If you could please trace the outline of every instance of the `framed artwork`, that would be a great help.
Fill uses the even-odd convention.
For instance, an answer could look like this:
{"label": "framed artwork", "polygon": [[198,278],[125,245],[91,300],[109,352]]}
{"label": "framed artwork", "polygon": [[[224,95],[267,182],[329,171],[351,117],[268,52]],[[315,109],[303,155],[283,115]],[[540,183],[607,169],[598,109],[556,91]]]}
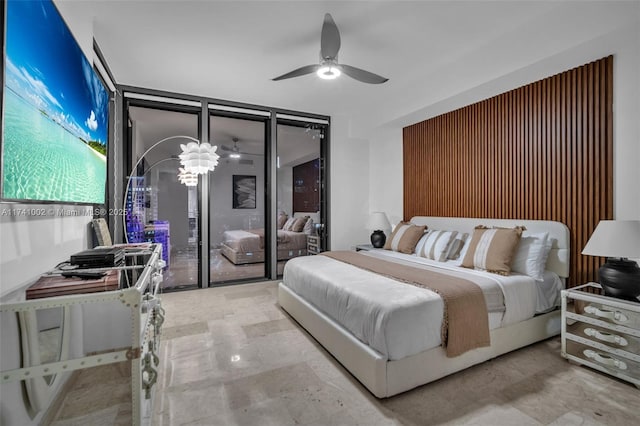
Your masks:
{"label": "framed artwork", "polygon": [[244,175],[233,175],[233,209],[256,209],[256,176]]}

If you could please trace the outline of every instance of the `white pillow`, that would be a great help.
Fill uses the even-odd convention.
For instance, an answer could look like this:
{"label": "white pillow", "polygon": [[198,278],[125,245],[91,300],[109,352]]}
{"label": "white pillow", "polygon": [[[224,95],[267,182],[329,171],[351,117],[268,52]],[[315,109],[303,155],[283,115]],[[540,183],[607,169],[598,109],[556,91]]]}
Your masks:
{"label": "white pillow", "polygon": [[428,235],[421,250],[418,252],[420,256],[442,262],[445,261],[449,252],[450,246],[457,233],[456,231],[439,231],[433,230]]}
{"label": "white pillow", "polygon": [[422,250],[427,239],[432,230],[427,229],[416,245],[414,253],[418,256],[422,256]]}
{"label": "white pillow", "polygon": [[511,263],[511,271],[521,273],[530,276],[539,282],[544,279],[544,272],[546,268],[546,263],[551,247],[551,243],[547,232],[537,234],[523,235],[520,240],[519,244]]}

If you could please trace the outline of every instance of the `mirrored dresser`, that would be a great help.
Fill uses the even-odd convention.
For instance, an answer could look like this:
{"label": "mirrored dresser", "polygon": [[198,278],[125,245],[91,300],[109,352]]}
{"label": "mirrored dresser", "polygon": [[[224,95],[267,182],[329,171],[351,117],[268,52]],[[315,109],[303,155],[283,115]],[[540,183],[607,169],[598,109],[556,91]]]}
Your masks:
{"label": "mirrored dresser", "polygon": [[562,332],[561,336],[562,356],[575,363],[587,366],[629,382],[640,388],[640,302],[629,301],[605,296],[599,284],[589,283],[584,285],[562,291]]}

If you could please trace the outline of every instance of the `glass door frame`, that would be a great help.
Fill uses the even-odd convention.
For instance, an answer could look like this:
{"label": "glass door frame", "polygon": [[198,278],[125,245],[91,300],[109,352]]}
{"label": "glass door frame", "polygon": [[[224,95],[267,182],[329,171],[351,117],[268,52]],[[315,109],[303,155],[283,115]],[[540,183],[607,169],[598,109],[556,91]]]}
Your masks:
{"label": "glass door frame", "polygon": [[[277,134],[277,126],[282,125],[306,128],[312,126],[313,129],[320,130],[321,134],[320,147],[320,216],[323,227],[320,234],[320,247],[322,251],[330,250],[330,232],[331,228],[330,219],[330,171],[329,167],[330,135],[330,123],[329,119],[322,119],[304,116],[291,113],[285,114],[277,114],[274,123],[275,131]],[[276,161],[277,151],[277,137],[276,135],[274,147],[274,162]],[[277,191],[274,193],[277,201]],[[278,166],[274,164],[274,170]]]}
{"label": "glass door frame", "polygon": [[[277,242],[275,236],[277,232],[277,125],[291,120],[294,125],[317,124],[325,124],[324,137],[321,144],[321,168],[324,172],[321,176],[322,199],[321,216],[325,222],[321,243],[324,250],[330,250],[330,237],[331,233],[330,218],[330,116],[219,99],[163,91],[159,90],[116,84],[116,126],[120,125],[121,131],[115,131],[117,149],[122,151],[113,153],[116,160],[114,180],[118,178],[117,174],[122,173],[122,188],[115,187],[109,203],[114,210],[123,209],[124,191],[132,165],[131,161],[132,155],[128,130],[128,105],[157,108],[188,113],[199,112],[199,140],[209,141],[208,117],[212,110],[268,117],[266,152],[265,151],[266,171],[265,205],[267,209],[265,219],[265,238],[268,238],[269,248],[265,254],[265,279],[275,280],[279,278],[277,274]],[[199,177],[198,204],[199,213],[198,230],[198,288],[209,288],[209,238],[208,179]],[[119,216],[115,222],[117,228],[114,233],[117,242],[123,242],[122,221]]]}
{"label": "glass door frame", "polygon": [[[125,122],[123,140],[124,147],[123,154],[123,190],[127,187],[127,183],[132,173],[137,173],[132,168],[134,167],[136,160],[133,153],[134,145],[133,137],[129,123],[129,108],[134,107],[145,108],[170,112],[174,112],[192,114],[197,116],[197,138],[203,141],[202,107],[195,102],[184,100],[159,97],[147,95],[139,95],[135,93],[126,93],[123,97],[123,124]],[[198,183],[197,199],[198,213],[197,229],[196,231],[198,240],[197,249],[197,288],[204,288],[202,279],[203,273],[207,268],[203,268],[202,231],[203,206],[202,197],[203,191],[202,186],[206,184],[205,180],[200,175]],[[127,208],[123,202],[122,209]],[[127,196],[123,193],[122,199]],[[122,226],[125,227],[124,220]]]}
{"label": "glass door frame", "polygon": [[[271,133],[271,114],[254,110],[246,110],[244,111],[240,108],[235,108],[230,112],[229,108],[221,109],[216,108],[213,104],[208,106],[208,114],[206,124],[210,123],[211,117],[219,117],[258,122],[264,123],[264,185],[261,189],[264,194],[264,216],[265,241],[271,241],[273,235],[270,224],[270,193],[269,189],[270,175],[270,152],[272,144]],[[208,287],[215,287],[236,284],[236,283],[256,281],[263,281],[270,278],[272,274],[271,250],[265,250],[264,271],[262,277],[224,281],[217,283],[212,283],[209,274],[209,268],[207,268],[208,278]],[[211,237],[210,230],[208,229],[207,247],[210,251]],[[206,200],[202,203],[209,205],[210,190],[208,190]],[[211,141],[212,145],[218,145],[220,149],[219,141]],[[208,223],[214,218],[207,217]],[[213,175],[215,179],[215,170]],[[208,130],[212,130],[207,126]]]}

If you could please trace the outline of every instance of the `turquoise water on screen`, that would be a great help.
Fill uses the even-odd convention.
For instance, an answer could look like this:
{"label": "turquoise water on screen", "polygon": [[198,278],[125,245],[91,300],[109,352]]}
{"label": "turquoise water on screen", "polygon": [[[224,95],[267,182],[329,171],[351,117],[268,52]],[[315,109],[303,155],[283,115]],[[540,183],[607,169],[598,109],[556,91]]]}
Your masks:
{"label": "turquoise water on screen", "polygon": [[10,199],[45,200],[104,204],[106,176],[106,158],[98,153],[78,138],[11,91],[5,89],[3,156],[3,197]]}

